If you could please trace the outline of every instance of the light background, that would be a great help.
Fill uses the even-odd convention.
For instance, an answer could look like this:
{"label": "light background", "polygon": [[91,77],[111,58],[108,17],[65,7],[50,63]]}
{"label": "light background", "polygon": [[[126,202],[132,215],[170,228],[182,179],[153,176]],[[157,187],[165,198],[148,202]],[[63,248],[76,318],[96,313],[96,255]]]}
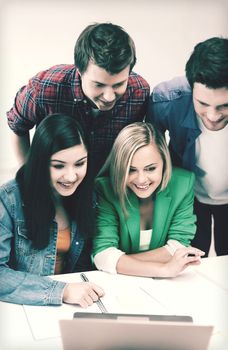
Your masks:
{"label": "light background", "polygon": [[63,63],[73,63],[73,50],[76,39],[85,26],[94,22],[112,22],[120,25],[131,35],[135,42],[137,53],[137,63],[134,70],[148,80],[152,87],[161,81],[170,79],[177,75],[183,75],[185,64],[196,43],[213,36],[228,36],[228,0],[222,0],[38,0],[0,0],[0,80],[1,84],[0,95],[0,184],[15,175],[16,167],[16,162],[10,139],[11,132],[6,121],[6,112],[11,108],[17,90],[28,82],[28,79],[36,73],[53,65]]}

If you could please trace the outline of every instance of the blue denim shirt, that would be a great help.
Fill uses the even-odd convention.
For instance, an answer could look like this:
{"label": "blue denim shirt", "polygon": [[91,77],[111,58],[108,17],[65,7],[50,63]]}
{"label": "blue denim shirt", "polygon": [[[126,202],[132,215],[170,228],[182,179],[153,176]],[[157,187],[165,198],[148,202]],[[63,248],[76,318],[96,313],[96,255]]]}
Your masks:
{"label": "blue denim shirt", "polygon": [[169,146],[173,164],[194,172],[199,175],[201,171],[195,166],[195,140],[200,135],[201,131],[198,126],[196,115],[194,108],[191,88],[186,78],[187,77],[177,77],[169,81],[158,84],[153,90],[150,99],[146,120],[156,125],[163,133],[168,129],[170,139]]}
{"label": "blue denim shirt", "polygon": [[[57,231],[57,223],[53,222],[51,230],[50,242],[46,248],[39,250],[32,247],[32,242],[28,238],[23,211],[23,205],[17,181],[13,180],[0,187],[0,286],[0,300],[3,301],[21,304],[42,305],[60,305],[62,302],[63,289],[67,283],[52,280],[48,275],[54,275],[56,253]],[[66,272],[72,272],[89,270],[91,268],[90,261],[90,253],[84,240],[78,232],[76,223],[72,221],[71,230],[71,245],[66,266]]]}

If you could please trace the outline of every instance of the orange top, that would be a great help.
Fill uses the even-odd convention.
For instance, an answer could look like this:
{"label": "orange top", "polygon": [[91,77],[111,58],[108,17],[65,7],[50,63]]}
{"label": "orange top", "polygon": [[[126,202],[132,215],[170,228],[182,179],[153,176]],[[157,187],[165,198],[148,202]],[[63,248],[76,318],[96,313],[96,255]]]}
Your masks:
{"label": "orange top", "polygon": [[60,274],[63,272],[64,266],[64,259],[67,252],[69,251],[71,242],[71,232],[69,226],[67,229],[61,230],[58,231],[57,242],[57,251],[55,267],[55,274]]}

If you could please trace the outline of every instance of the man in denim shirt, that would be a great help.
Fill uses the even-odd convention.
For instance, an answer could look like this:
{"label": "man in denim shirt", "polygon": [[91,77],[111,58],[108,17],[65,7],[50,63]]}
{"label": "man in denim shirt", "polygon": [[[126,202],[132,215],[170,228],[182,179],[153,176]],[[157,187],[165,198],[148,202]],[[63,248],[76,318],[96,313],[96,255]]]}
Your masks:
{"label": "man in denim shirt", "polygon": [[228,171],[227,160],[228,138],[228,129],[227,125],[228,117],[228,38],[213,37],[197,44],[186,65],[186,77],[177,77],[169,81],[161,83],[155,87],[151,95],[147,120],[157,125],[162,132],[169,131],[169,143],[173,164],[191,170],[196,174],[195,193],[195,212],[197,216],[197,233],[191,244],[201,249],[208,255],[210,247],[212,234],[212,221],[214,226],[214,236],[215,250],[218,256],[228,254]]}

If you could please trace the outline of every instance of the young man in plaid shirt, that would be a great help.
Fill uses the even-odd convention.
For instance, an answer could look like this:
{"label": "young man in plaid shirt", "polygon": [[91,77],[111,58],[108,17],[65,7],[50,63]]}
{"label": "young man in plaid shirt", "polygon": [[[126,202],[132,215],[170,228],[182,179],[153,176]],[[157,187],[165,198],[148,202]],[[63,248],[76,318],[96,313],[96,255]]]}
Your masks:
{"label": "young man in plaid shirt", "polygon": [[29,130],[40,123],[43,118],[50,114],[60,112],[71,116],[78,120],[85,130],[89,138],[93,167],[95,176],[104,162],[119,131],[125,126],[136,121],[142,121],[145,115],[150,91],[148,83],[140,76],[132,71],[136,61],[135,46],[130,36],[119,26],[109,23],[96,23],[85,28],[80,35],[76,43],[74,53],[75,65],[57,65],[39,73],[30,79],[27,85],[22,87],[17,93],[13,107],[7,114],[9,127],[13,130],[13,140],[18,160],[23,163],[30,145]]}

